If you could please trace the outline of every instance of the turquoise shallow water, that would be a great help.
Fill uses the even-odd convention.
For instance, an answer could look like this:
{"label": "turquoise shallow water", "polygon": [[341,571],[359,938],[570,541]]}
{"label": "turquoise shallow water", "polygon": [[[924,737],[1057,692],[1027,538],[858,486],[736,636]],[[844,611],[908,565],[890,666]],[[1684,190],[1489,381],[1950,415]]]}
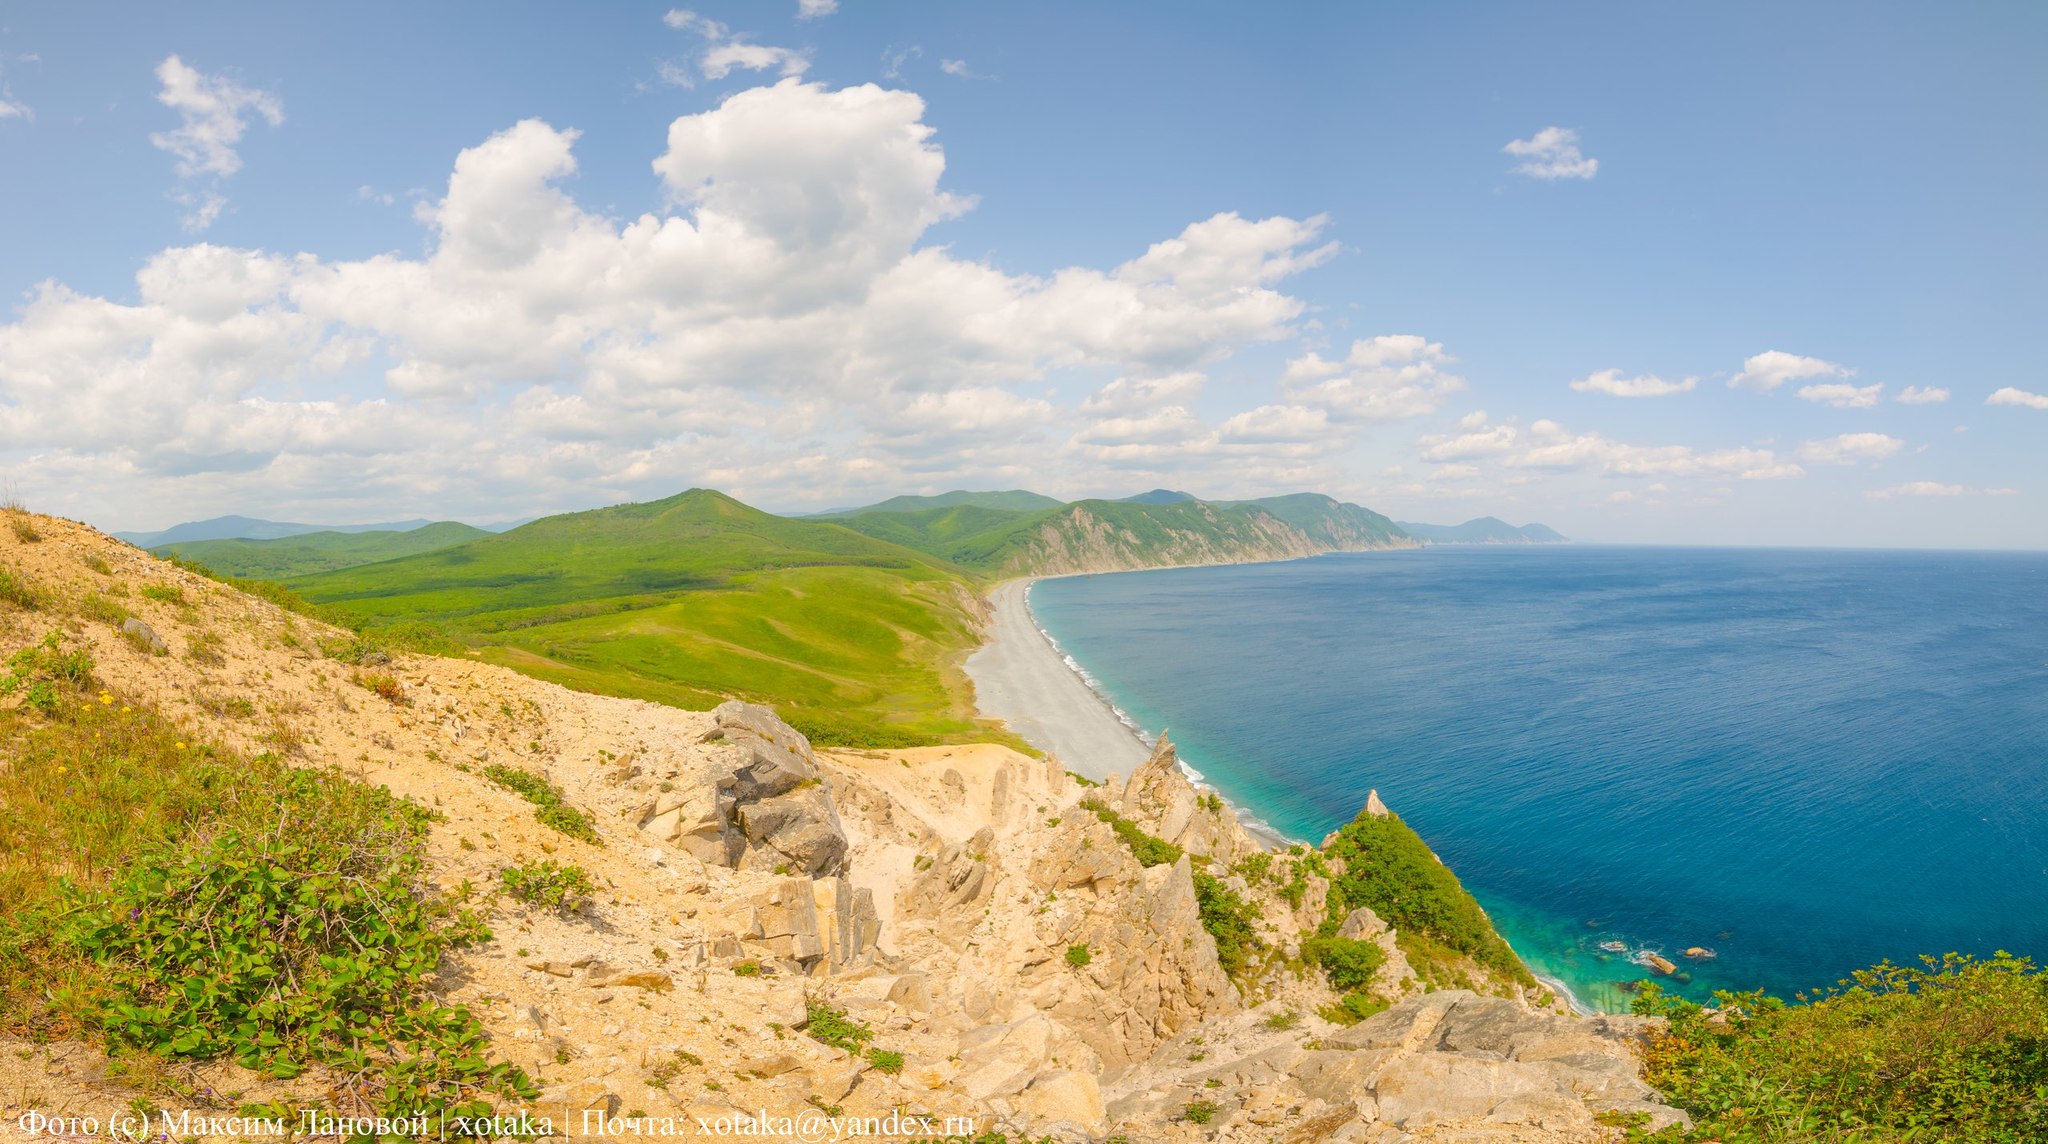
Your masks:
{"label": "turquoise shallow water", "polygon": [[[1041,625],[1141,730],[1170,729],[1186,760],[1226,796],[1292,837],[1316,839],[1354,814],[1372,787],[1454,867],[1526,959],[1591,1007],[1624,1007],[1616,982],[1644,976],[1627,958],[1649,948],[1681,962],[1690,992],[1762,986],[1789,995],[1876,961],[1950,950],[2048,955],[2048,555],[1570,547],[1448,548],[1040,581],[1029,597]],[[1696,945],[1717,951],[1713,961],[1688,962],[1679,952]]]}

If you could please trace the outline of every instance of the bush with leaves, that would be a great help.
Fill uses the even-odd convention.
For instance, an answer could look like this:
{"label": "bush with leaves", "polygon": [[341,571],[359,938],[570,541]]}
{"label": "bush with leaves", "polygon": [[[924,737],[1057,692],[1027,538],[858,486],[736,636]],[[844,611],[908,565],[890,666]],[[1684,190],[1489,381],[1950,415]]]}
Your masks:
{"label": "bush with leaves", "polygon": [[1668,1032],[1651,1040],[1645,1053],[1646,1078],[1669,1102],[1692,1113],[1700,1124],[1691,1139],[1799,1141],[1940,1141],[1958,1144],[2001,1144],[2048,1140],[2048,979],[2031,960],[2000,952],[1985,960],[1953,953],[1912,968],[1880,963],[1797,1005],[1757,992],[1716,994],[1712,1011],[1644,981],[1632,1006],[1637,1013],[1668,1018]]}
{"label": "bush with leaves", "polygon": [[586,871],[572,864],[560,864],[551,859],[506,867],[501,873],[501,879],[507,893],[521,901],[566,911],[578,908],[594,891]]}

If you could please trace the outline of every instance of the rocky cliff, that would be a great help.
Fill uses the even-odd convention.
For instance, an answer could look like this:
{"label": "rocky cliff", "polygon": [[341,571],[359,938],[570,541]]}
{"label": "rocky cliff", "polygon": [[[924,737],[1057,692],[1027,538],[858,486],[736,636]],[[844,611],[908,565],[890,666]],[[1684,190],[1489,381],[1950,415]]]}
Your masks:
{"label": "rocky cliff", "polygon": [[[587,1113],[718,1119],[759,1113],[879,1116],[910,1110],[963,1118],[1013,1139],[1168,1141],[1588,1141],[1618,1138],[1602,1113],[1676,1119],[1636,1077],[1637,1020],[1570,1017],[1536,991],[1475,963],[1415,962],[1416,945],[1366,907],[1332,918],[1339,870],[1312,848],[1269,852],[1223,806],[1186,782],[1167,742],[1126,781],[1084,786],[1058,764],[989,745],[822,753],[768,710],[732,702],[706,713],[572,692],[473,661],[366,651],[346,635],[63,522],[36,517],[36,542],[0,537],[13,603],[0,603],[0,654],[50,638],[88,652],[110,699],[156,709],[220,752],[284,752],[295,765],[329,767],[433,809],[425,859],[439,887],[499,887],[507,867],[547,859],[587,871],[592,891],[556,909],[484,891],[492,940],[450,954],[433,990],[481,1018],[495,1052],[546,1082],[532,1108],[579,1136]],[[319,1102],[337,1077],[263,1080],[221,1061],[177,1063],[176,1098],[111,1065],[91,1041],[0,1038],[0,1104],[110,1114],[136,1101],[203,1103],[219,1092]],[[504,778],[509,770],[540,779],[590,825],[587,840],[553,830]],[[1367,980],[1340,983],[1308,956],[1332,937],[1376,948]]]}

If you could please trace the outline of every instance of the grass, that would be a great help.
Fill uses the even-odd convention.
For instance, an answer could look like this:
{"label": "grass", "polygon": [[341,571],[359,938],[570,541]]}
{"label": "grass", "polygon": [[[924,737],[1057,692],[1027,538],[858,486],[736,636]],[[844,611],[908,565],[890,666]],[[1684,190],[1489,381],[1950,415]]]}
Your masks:
{"label": "grass", "polygon": [[467,1010],[442,1004],[425,989],[448,949],[487,936],[474,917],[434,889],[424,872],[424,831],[430,812],[333,771],[292,769],[271,756],[244,757],[194,737],[136,698],[115,695],[82,651],[55,635],[10,657],[17,690],[44,689],[54,702],[0,706],[0,735],[10,759],[0,778],[0,894],[0,1030],[36,1039],[79,1038],[98,1043],[142,1073],[187,1060],[226,1059],[281,1079],[323,1066],[342,1080],[335,1097],[389,1112],[484,1113],[494,1097],[531,1100],[538,1089],[514,1067],[491,1061],[484,1032]]}
{"label": "grass", "polygon": [[1698,1121],[1694,1134],[1670,1132],[1649,1139],[1787,1142],[1791,1144],[1846,1144],[1869,1141],[1940,1141],[1955,1144],[2004,1144],[2048,1139],[2048,979],[2032,961],[2000,952],[1985,960],[1952,954],[1910,968],[1881,963],[1798,1005],[1758,993],[1717,993],[1712,1012],[1644,981],[1633,1006],[1638,1013],[1667,1017],[1669,1033],[1652,1039],[1646,1051],[1646,1079]]}
{"label": "grass", "polygon": [[494,782],[520,795],[536,807],[535,816],[537,821],[562,834],[599,847],[605,845],[588,818],[580,811],[566,804],[561,791],[538,775],[499,764],[493,764],[484,768],[484,774]]}
{"label": "grass", "polygon": [[774,518],[716,493],[698,490],[661,501],[547,518],[514,531],[411,557],[292,579],[289,586],[321,611],[376,640],[407,623],[441,629],[485,660],[575,689],[704,710],[732,696],[764,703],[822,745],[889,747],[965,741],[1021,742],[978,718],[961,664],[978,639],[969,578],[938,560],[825,523]]}
{"label": "grass", "polygon": [[201,563],[229,577],[273,581],[378,562],[446,548],[491,535],[484,530],[448,520],[407,531],[384,530],[358,533],[320,532],[270,540],[230,539],[180,542],[160,546],[151,551]]}

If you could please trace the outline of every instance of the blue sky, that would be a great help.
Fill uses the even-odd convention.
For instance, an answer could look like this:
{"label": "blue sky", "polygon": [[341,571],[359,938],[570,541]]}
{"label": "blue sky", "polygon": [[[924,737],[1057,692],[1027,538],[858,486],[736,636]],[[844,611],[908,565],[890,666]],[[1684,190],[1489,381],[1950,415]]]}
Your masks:
{"label": "blue sky", "polygon": [[0,396],[0,475],[32,506],[124,529],[224,513],[331,522],[422,516],[498,519],[717,486],[770,509],[802,510],[964,486],[1112,496],[1163,484],[1218,498],[1316,487],[1406,519],[1446,521],[1487,513],[1614,541],[2048,547],[2048,376],[2036,346],[2048,289],[2048,9],[2037,5],[872,5],[778,4],[0,6]]}

